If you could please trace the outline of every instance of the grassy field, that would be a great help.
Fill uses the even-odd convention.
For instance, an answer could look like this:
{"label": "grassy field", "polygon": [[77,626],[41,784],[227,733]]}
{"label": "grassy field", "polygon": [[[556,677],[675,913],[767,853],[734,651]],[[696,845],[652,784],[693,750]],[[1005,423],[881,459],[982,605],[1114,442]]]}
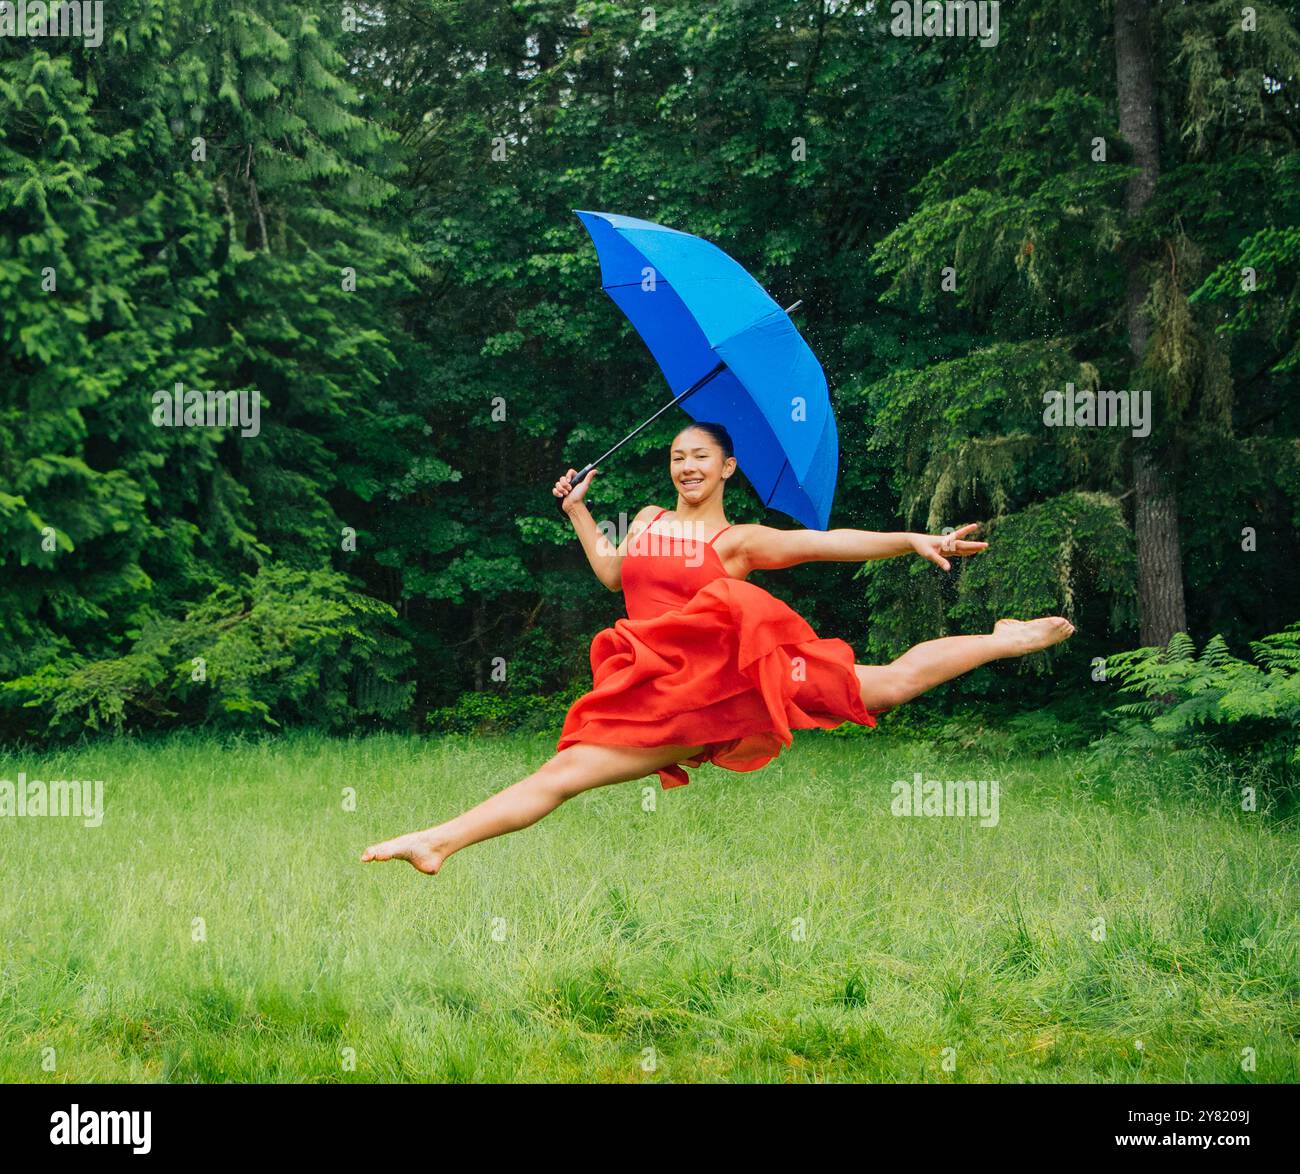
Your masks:
{"label": "grassy field", "polygon": [[[689,787],[664,793],[635,782],[588,793],[526,832],[465,850],[431,879],[400,863],[359,865],[366,843],[448,817],[531,769],[554,745],[546,738],[330,740],[308,735],[246,745],[188,736],[160,743],[102,742],[61,754],[0,753],[0,778],[104,779],[107,816],[99,829],[72,819],[0,818],[0,1081],[1195,1081],[1293,1082],[1300,1078],[1296,826],[1266,813],[1242,814],[1231,778],[1192,779],[1147,768],[1117,780],[1078,754],[1035,758],[950,751],[885,738],[802,735],[793,750],[757,775],[697,770]],[[920,771],[934,779],[998,779],[1001,821],[892,816],[890,784]]]}

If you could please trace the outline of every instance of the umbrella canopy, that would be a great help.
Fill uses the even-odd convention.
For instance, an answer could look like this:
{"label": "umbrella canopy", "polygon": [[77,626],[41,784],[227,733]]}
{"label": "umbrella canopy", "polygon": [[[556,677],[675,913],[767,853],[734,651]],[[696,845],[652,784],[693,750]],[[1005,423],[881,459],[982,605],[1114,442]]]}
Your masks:
{"label": "umbrella canopy", "polygon": [[682,394],[721,364],[718,373],[681,403],[694,420],[721,422],[732,434],[737,462],[765,503],[814,529],[827,528],[838,469],[838,439],[823,369],[785,312],[743,267],[708,240],[647,221],[610,213],[577,210],[599,255],[603,288],[627,316],[655,358],[675,396]]}

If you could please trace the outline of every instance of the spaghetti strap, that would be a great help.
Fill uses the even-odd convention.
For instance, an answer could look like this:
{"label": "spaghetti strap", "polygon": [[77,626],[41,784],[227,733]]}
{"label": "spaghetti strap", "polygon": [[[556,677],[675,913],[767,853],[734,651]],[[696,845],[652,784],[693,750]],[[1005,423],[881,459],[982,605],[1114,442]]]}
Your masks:
{"label": "spaghetti strap", "polygon": [[[669,510],[665,507],[660,509],[659,513],[654,516],[646,526],[647,531],[651,527]],[[730,523],[717,532],[706,544],[711,547],[719,536],[732,527]]]}

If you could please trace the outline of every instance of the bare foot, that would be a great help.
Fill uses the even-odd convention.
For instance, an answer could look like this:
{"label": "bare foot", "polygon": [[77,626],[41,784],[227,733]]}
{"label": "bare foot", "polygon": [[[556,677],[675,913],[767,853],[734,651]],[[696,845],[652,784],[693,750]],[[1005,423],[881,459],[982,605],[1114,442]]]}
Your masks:
{"label": "bare foot", "polygon": [[995,622],[994,635],[999,637],[1007,648],[1006,656],[1021,656],[1044,649],[1069,638],[1075,630],[1068,620],[1058,616],[1051,616],[1028,621],[1004,619]]}
{"label": "bare foot", "polygon": [[406,860],[419,871],[431,875],[436,875],[447,853],[436,828],[411,833],[373,845],[366,849],[361,858],[361,862],[401,859]]}

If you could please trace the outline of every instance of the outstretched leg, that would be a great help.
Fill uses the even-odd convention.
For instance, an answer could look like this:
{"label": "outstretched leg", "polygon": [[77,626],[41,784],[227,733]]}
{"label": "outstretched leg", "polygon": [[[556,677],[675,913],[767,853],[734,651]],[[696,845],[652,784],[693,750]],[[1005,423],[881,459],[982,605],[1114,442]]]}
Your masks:
{"label": "outstretched leg", "polygon": [[702,752],[700,746],[623,747],[581,743],[559,752],[538,770],[448,822],[368,847],[362,856],[361,861],[403,859],[424,873],[436,874],[447,857],[461,848],[535,823],[571,797],[594,787],[646,777],[660,768],[684,761]]}
{"label": "outstretched leg", "polygon": [[872,710],[887,710],[902,704],[938,685],[994,660],[1017,657],[1041,650],[1066,639],[1075,632],[1073,626],[1062,617],[1047,617],[1029,621],[999,620],[991,634],[940,638],[917,645],[889,665],[882,666],[856,665],[863,705]]}

